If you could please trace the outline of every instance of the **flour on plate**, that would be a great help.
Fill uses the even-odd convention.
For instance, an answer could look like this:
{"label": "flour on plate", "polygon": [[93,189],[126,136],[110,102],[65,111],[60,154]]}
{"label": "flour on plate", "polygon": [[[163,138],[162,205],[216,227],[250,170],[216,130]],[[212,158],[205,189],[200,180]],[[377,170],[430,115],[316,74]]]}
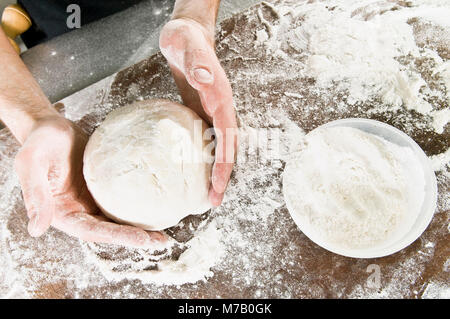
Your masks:
{"label": "flour on plate", "polygon": [[425,195],[425,183],[423,171],[411,148],[398,146],[376,136],[354,128],[344,127],[332,127],[315,130],[306,136],[305,146],[289,160],[283,175],[283,188],[286,202],[290,212],[294,219],[305,234],[328,244],[331,248],[355,250],[367,248],[373,249],[387,246],[393,243],[412,227],[419,212]]}

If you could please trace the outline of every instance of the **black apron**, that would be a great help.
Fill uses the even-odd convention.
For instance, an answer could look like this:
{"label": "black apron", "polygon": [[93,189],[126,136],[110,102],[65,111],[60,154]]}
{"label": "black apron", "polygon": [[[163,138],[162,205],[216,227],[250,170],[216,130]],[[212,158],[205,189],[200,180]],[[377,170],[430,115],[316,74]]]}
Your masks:
{"label": "black apron", "polygon": [[67,12],[68,6],[72,4],[79,4],[81,15],[81,26],[113,14],[124,10],[142,1],[143,0],[18,0],[17,2],[25,9],[32,19],[33,24],[31,28],[21,36],[26,46],[29,48],[59,35],[74,30],[67,27],[67,19],[74,11]]}

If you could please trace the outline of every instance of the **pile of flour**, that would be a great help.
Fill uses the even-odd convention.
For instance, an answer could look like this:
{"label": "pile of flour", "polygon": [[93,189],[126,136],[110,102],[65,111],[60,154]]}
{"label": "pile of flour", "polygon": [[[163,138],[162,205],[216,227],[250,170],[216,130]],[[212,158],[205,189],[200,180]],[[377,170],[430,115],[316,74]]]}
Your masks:
{"label": "pile of flour", "polygon": [[[379,98],[387,110],[393,111],[405,108],[430,117],[434,131],[441,134],[450,119],[448,104],[450,100],[450,64],[435,51],[417,44],[417,37],[414,33],[413,20],[423,23],[432,23],[443,28],[441,34],[444,44],[447,40],[445,31],[449,24],[450,8],[447,1],[385,1],[335,0],[337,1],[287,1],[287,3],[274,5],[264,1],[265,6],[271,10],[278,20],[276,24],[269,23],[260,9],[258,15],[263,27],[255,33],[255,47],[263,46],[274,59],[289,61],[294,65],[301,61],[303,67],[299,71],[303,76],[314,78],[317,86],[323,89],[334,87],[347,94],[345,102],[349,105],[356,105],[373,97]],[[440,82],[441,89],[431,88],[425,75],[417,70],[416,66],[410,61],[414,59],[428,61],[429,65],[428,70],[434,79]],[[430,102],[431,97],[446,101],[442,108],[436,110]]]}
{"label": "pile of flour", "polygon": [[[128,255],[124,258],[120,258],[120,254],[115,253],[115,259],[107,260],[99,256],[111,250],[109,246],[93,243],[81,242],[83,251],[89,261],[97,265],[105,278],[111,282],[120,281],[126,278],[130,280],[133,279],[148,283],[159,285],[180,285],[188,283],[193,283],[207,279],[215,274],[210,270],[213,266],[219,263],[224,254],[224,248],[220,241],[221,234],[215,221],[204,220],[198,227],[193,238],[185,243],[180,243],[175,240],[170,239],[166,249],[162,253],[158,254],[151,250],[135,250],[134,254]],[[179,249],[183,250],[177,260],[170,259],[171,255],[175,249]]]}
{"label": "pile of flour", "polygon": [[318,129],[307,135],[304,148],[288,162],[284,174],[283,186],[286,203],[293,218],[304,232],[314,240],[318,238],[322,241],[329,242],[332,247],[350,249],[373,248],[390,244],[399,239],[403,232],[411,228],[422,205],[425,187],[424,174],[419,162],[410,148],[398,146],[373,135],[351,127],[333,127]]}

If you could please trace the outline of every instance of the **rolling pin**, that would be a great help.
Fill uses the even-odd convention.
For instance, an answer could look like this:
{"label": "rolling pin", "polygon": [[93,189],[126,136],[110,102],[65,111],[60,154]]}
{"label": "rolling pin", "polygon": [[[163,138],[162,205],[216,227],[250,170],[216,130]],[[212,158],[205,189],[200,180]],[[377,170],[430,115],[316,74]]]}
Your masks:
{"label": "rolling pin", "polygon": [[11,44],[19,55],[21,51],[18,45],[14,39],[26,31],[30,28],[32,24],[30,16],[27,13],[22,7],[16,4],[14,4],[6,7],[3,12],[1,23],[1,25]]}

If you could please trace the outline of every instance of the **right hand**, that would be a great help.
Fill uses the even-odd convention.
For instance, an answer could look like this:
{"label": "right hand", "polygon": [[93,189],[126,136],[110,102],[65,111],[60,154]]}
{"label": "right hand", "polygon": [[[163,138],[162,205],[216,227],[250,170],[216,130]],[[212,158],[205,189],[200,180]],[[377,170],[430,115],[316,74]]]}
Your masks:
{"label": "right hand", "polygon": [[170,20],[163,28],[160,35],[160,50],[167,60],[183,101],[185,105],[193,110],[214,126],[217,142],[215,153],[215,161],[213,167],[211,179],[211,186],[209,192],[209,199],[213,206],[219,206],[224,198],[224,194],[228,185],[233,168],[237,151],[237,123],[233,100],[232,89],[229,81],[216,55],[214,45],[214,31],[207,28],[209,27],[187,17]]}
{"label": "right hand", "polygon": [[166,242],[166,237],[160,232],[149,232],[136,227],[113,223],[101,214],[89,192],[83,176],[83,156],[88,137],[70,121],[61,116],[57,115],[38,120],[34,124],[15,160],[15,168],[19,178],[29,219],[28,230],[31,236],[36,237],[41,236],[51,225],[68,234],[90,242],[106,243],[141,248],[155,248],[158,243]]}

